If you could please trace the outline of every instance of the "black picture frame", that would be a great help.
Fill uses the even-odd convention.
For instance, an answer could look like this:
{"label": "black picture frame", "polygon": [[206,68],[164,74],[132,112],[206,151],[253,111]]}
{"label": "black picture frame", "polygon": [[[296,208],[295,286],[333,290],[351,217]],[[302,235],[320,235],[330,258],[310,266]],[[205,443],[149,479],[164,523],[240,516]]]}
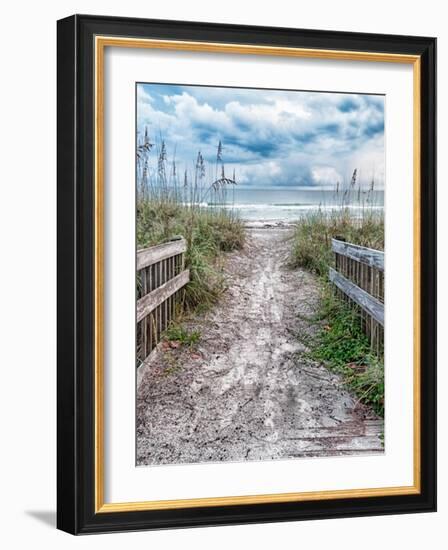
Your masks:
{"label": "black picture frame", "polygon": [[[57,527],[73,534],[314,519],[436,511],[436,505],[436,42],[435,38],[203,23],[75,15],[58,21],[57,105],[58,251],[58,344],[57,409],[58,425],[57,490],[58,496]],[[421,207],[420,211],[421,257],[420,320],[421,336],[421,418],[421,479],[420,494],[363,497],[287,502],[95,513],[95,467],[94,314],[95,240],[94,175],[95,153],[94,104],[94,39],[96,35],[238,44],[415,55],[420,57],[421,67],[421,163]]]}

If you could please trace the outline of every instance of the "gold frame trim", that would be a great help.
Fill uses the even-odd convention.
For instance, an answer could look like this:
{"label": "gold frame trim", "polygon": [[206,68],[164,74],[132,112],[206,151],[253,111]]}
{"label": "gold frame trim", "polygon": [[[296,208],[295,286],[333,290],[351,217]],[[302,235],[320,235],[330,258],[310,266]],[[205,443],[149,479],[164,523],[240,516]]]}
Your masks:
{"label": "gold frame trim", "polygon": [[[101,513],[173,509],[214,506],[326,500],[336,499],[421,494],[421,478],[420,371],[421,367],[420,342],[420,276],[421,262],[420,229],[421,177],[420,173],[421,139],[420,135],[421,103],[420,91],[421,81],[421,56],[413,55],[265,46],[188,41],[126,38],[108,36],[96,36],[94,45],[95,65],[95,262],[95,343],[94,347],[95,391],[95,423],[94,427],[95,447],[95,488],[94,505],[95,513]],[[414,455],[413,485],[408,486],[270,494],[137,502],[104,503],[104,325],[103,321],[104,293],[104,149],[104,51],[106,47],[143,48],[214,53],[226,53],[323,59],[413,64],[413,196],[414,202],[413,223],[414,252],[413,281],[414,313],[413,392]]]}

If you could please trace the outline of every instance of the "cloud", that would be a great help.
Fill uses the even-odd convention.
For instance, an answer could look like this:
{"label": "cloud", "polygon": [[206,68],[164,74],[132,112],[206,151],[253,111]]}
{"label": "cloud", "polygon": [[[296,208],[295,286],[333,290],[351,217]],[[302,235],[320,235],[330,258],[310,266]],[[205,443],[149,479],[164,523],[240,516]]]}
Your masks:
{"label": "cloud", "polygon": [[220,140],[223,145],[223,158],[229,172],[235,169],[239,182],[248,185],[307,185],[324,186],[349,179],[354,168],[358,168],[362,180],[367,186],[374,174],[378,185],[382,185],[384,178],[384,98],[380,96],[353,94],[261,90],[196,86],[177,86],[150,84],[138,84],[137,89],[137,130],[142,133],[147,126],[152,140],[165,139],[169,155],[176,151],[176,163],[190,170],[200,149],[208,164],[215,165],[217,144]]}
{"label": "cloud", "polygon": [[341,174],[332,166],[314,166],[311,171],[312,178],[314,183],[318,184],[327,185],[330,183],[340,181],[343,179]]}
{"label": "cloud", "polygon": [[147,87],[138,84],[137,89],[137,101],[139,105],[149,104],[153,103],[153,99],[150,94]]}

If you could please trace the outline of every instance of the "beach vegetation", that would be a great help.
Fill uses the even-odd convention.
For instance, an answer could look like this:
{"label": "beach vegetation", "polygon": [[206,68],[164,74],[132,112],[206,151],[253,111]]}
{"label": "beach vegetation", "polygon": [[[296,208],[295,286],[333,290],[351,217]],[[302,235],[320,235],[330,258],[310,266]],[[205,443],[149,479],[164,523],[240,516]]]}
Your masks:
{"label": "beach vegetation", "polygon": [[[292,242],[291,265],[296,268],[302,267],[318,275],[320,279],[322,292],[319,310],[313,320],[320,325],[316,337],[307,343],[311,356],[344,376],[345,381],[358,397],[359,401],[372,407],[377,414],[384,415],[384,358],[373,353],[368,339],[362,329],[362,322],[358,311],[335,297],[334,289],[328,278],[329,268],[334,266],[334,254],[332,250],[332,239],[338,239],[362,246],[384,251],[384,216],[382,208],[376,208],[372,200],[374,189],[373,180],[368,190],[363,190],[360,185],[356,186],[356,169],[348,186],[341,191],[338,183],[335,190],[335,207],[329,208],[322,207],[303,216],[296,222]],[[352,201],[356,202],[357,208],[352,208]]]}
{"label": "beach vegetation", "polygon": [[192,172],[185,168],[180,178],[174,146],[171,158],[168,153],[168,146],[162,138],[150,142],[148,132],[146,128],[143,136],[139,136],[137,148],[137,245],[139,249],[163,243],[181,235],[187,240],[186,266],[190,271],[190,281],[185,288],[184,305],[191,310],[207,308],[218,299],[225,287],[223,272],[223,253],[243,248],[245,237],[244,224],[235,211],[224,202],[228,188],[236,185],[235,176],[231,178],[226,177],[223,159],[223,146],[221,140],[217,147],[216,162],[209,166],[200,150],[194,160]]}
{"label": "beach vegetation", "polygon": [[311,357],[315,360],[325,363],[329,369],[342,375],[347,385],[358,398],[359,402],[369,406],[380,416],[384,416],[384,365],[383,358],[372,353],[370,342],[362,329],[358,313],[336,298],[333,291],[328,285],[324,285],[319,315],[320,327],[315,337],[308,342]]}
{"label": "beach vegetation", "polygon": [[320,204],[318,209],[308,212],[296,221],[294,234],[291,260],[293,267],[303,267],[325,278],[328,274],[329,267],[333,265],[333,256],[331,242],[333,238],[346,241],[354,244],[379,250],[384,250],[384,212],[382,207],[375,204],[375,183],[373,178],[367,189],[362,187],[360,182],[357,178],[357,170],[355,169],[349,183],[344,187],[338,182],[335,186],[331,208],[324,204]]}
{"label": "beach vegetation", "polygon": [[196,330],[190,330],[186,329],[183,325],[175,323],[171,323],[170,325],[164,333],[163,337],[164,341],[171,343],[169,344],[177,343],[173,347],[178,347],[178,345],[183,345],[192,348],[198,343],[201,335],[200,331]]}

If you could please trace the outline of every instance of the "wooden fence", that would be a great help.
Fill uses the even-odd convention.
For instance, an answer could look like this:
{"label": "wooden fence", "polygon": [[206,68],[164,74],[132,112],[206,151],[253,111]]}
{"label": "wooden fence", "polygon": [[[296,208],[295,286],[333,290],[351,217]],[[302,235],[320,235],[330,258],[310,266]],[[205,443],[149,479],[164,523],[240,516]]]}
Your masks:
{"label": "wooden fence", "polygon": [[185,254],[187,247],[185,239],[181,237],[169,242],[137,251],[137,299],[136,314],[137,328],[136,333],[137,365],[141,364],[158,344],[162,333],[168,326],[170,322],[174,319],[179,302],[182,289],[189,281],[189,270],[185,268]]}
{"label": "wooden fence", "polygon": [[384,348],[384,252],[356,245],[339,240],[332,239],[332,248],[335,255],[335,269],[330,268],[329,277],[336,287],[339,296],[359,311],[363,329],[369,338],[373,351],[378,355],[382,355]]}

